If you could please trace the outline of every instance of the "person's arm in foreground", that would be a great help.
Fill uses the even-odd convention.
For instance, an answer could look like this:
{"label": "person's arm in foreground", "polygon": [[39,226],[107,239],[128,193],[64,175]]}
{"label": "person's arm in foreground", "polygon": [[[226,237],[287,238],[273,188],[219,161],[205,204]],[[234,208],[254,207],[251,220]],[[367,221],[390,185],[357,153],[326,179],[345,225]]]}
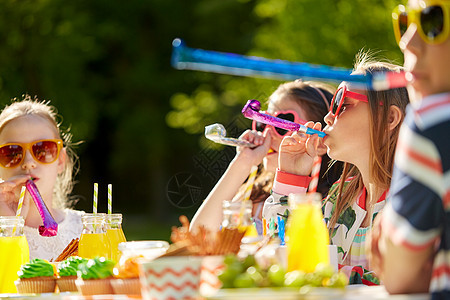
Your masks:
{"label": "person's arm in foreground", "polygon": [[387,234],[388,228],[381,226],[383,216],[379,215],[376,220],[372,232],[371,251],[372,255],[371,260],[371,266],[377,274],[381,276],[387,291],[392,294],[407,293],[424,293],[428,292],[431,276],[433,256],[434,256],[434,243],[430,244],[422,249],[413,249],[405,245],[395,244]]}
{"label": "person's arm in foreground", "polygon": [[222,218],[222,204],[224,200],[232,200],[249,174],[252,166],[259,165],[269,149],[270,145],[270,135],[267,131],[264,136],[258,133],[247,130],[240,138],[260,146],[253,149],[243,147],[238,149],[238,152],[223,175],[197,211],[192,220],[190,228],[191,230],[202,225],[210,229],[219,229]]}

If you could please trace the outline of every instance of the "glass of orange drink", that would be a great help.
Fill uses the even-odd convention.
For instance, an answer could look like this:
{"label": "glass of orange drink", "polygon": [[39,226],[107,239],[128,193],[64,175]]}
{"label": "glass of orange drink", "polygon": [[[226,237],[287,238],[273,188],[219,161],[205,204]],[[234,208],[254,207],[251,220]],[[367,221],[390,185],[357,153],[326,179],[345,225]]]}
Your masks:
{"label": "glass of orange drink", "polygon": [[23,233],[24,221],[23,217],[19,216],[13,216],[7,217],[1,216],[0,219],[0,293],[17,293],[14,281],[18,279],[17,273],[22,265],[29,261],[29,248],[27,240]]}
{"label": "glass of orange drink", "polygon": [[78,256],[86,258],[104,257],[110,259],[111,255],[111,248],[109,239],[107,235],[106,226],[106,214],[102,213],[98,213],[94,214],[90,213],[85,213],[82,217],[83,228],[79,243]]}

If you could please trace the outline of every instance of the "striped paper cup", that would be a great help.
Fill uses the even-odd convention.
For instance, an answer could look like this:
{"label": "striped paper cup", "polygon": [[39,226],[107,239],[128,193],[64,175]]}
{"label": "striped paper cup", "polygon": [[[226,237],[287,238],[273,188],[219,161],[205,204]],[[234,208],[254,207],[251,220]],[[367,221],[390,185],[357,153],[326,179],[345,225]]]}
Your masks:
{"label": "striped paper cup", "polygon": [[224,261],[224,256],[204,256],[202,262],[201,268],[200,285],[200,292],[201,296],[206,297],[212,296],[220,289],[222,285],[218,277],[219,272],[225,268]]}
{"label": "striped paper cup", "polygon": [[141,291],[143,299],[148,300],[173,299],[193,299],[197,297],[199,291],[202,257],[184,256],[168,257],[161,258],[151,261],[143,261],[139,264],[140,270]]}

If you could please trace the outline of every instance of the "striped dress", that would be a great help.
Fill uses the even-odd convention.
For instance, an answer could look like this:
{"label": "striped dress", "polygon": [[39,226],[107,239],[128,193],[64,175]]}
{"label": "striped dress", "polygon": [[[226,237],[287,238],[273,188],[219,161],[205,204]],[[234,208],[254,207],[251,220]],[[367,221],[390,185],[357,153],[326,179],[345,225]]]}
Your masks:
{"label": "striped dress", "polygon": [[432,299],[450,299],[450,93],[431,96],[423,99],[418,108],[409,106],[407,114],[400,133],[396,154],[393,177],[390,190],[389,205],[387,205],[383,219],[383,228],[395,245],[401,245],[412,250],[421,250],[433,245],[437,245],[430,288]]}

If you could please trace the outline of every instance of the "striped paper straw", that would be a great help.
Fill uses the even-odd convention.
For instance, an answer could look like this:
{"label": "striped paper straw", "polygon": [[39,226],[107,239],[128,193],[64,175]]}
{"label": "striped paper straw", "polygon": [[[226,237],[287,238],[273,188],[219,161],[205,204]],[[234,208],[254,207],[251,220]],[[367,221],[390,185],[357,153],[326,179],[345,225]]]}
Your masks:
{"label": "striped paper straw", "polygon": [[112,184],[108,184],[108,214],[112,214]]}
{"label": "striped paper straw", "polygon": [[16,212],[16,216],[20,216],[22,207],[23,205],[24,195],[25,197],[26,186],[24,186],[26,185],[22,186],[19,198],[18,207]]}
{"label": "striped paper straw", "polygon": [[97,214],[98,195],[98,183],[94,183],[94,187],[93,204],[93,213],[96,214]]}
{"label": "striped paper straw", "polygon": [[247,183],[245,190],[244,197],[244,201],[246,201],[250,200],[250,198],[254,182],[257,173],[258,167],[259,166],[252,166],[250,174],[248,178]]}
{"label": "striped paper straw", "polygon": [[319,176],[321,164],[321,160],[322,160],[321,156],[316,156],[314,160],[311,175],[312,179],[309,186],[309,192],[316,192],[319,179]]}

